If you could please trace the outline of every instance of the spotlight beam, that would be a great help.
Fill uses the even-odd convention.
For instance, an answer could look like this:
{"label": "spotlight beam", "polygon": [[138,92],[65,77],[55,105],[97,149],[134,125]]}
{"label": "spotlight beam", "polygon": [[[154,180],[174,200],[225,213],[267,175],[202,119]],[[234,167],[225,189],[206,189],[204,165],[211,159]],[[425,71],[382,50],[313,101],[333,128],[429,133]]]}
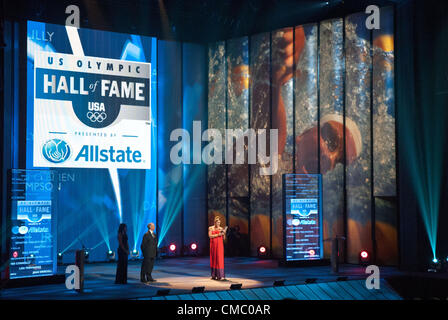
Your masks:
{"label": "spotlight beam", "polygon": [[67,246],[60,252],[63,254],[69,249],[76,243],[77,243],[79,239],[80,239],[90,232],[91,229],[93,228],[94,224],[92,224],[89,226],[77,237]]}
{"label": "spotlight beam", "polygon": [[109,172],[112,184],[116,198],[117,202],[119,219],[120,223],[122,223],[122,207],[121,196],[119,179],[118,174],[118,170],[114,168],[109,168],[108,170]]}
{"label": "spotlight beam", "polygon": [[[184,188],[184,192],[182,195],[182,189],[177,185],[171,189],[171,193],[167,199],[166,205],[159,237],[159,246],[161,245],[169,229],[176,219],[181,210],[183,202],[183,198],[191,193],[192,189],[191,187]],[[190,170],[189,172],[193,171],[190,177],[185,177],[190,181],[190,185],[195,185],[195,182],[199,175],[199,170]]]}

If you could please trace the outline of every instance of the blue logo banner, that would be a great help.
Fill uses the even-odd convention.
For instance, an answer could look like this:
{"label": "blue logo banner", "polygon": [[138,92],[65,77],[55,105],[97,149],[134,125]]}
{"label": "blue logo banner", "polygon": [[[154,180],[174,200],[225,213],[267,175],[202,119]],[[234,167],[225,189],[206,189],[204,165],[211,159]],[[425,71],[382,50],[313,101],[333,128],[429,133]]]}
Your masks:
{"label": "blue logo banner", "polygon": [[149,107],[149,95],[150,97],[149,79],[110,75],[70,71],[36,68],[36,98],[42,99],[70,101],[73,103],[73,108],[76,115],[79,120],[86,125],[93,128],[103,128],[108,126],[114,122],[118,116],[122,105],[128,105],[145,107]]}

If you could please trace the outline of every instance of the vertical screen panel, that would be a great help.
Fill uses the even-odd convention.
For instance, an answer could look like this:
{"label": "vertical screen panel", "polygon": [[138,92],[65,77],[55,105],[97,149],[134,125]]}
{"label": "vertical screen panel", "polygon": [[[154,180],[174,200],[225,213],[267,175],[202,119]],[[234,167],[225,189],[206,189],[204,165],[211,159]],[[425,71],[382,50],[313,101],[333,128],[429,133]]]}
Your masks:
{"label": "vertical screen panel", "polygon": [[[182,66],[181,43],[172,41],[158,41],[159,73],[158,83],[159,101],[159,109],[158,146],[170,146],[174,145],[170,140],[170,135],[173,130],[182,127]],[[181,248],[181,222],[183,198],[182,187],[183,183],[182,164],[175,165],[171,162],[170,155],[170,148],[159,148],[157,153],[159,164],[158,169],[158,215],[157,224],[159,235],[159,246],[165,246],[169,243],[175,243],[177,247]]]}
{"label": "vertical screen panel", "polygon": [[347,246],[348,262],[357,264],[359,252],[364,249],[372,252],[371,213],[371,203],[372,199],[371,188],[371,128],[371,78],[370,31],[366,29],[365,24],[366,15],[362,13],[348,16],[345,21],[346,40],[345,44],[346,52],[346,115],[345,119],[346,129],[346,183],[347,205]]}
{"label": "vertical screen panel", "polygon": [[[270,125],[270,33],[267,33],[251,36],[250,55],[250,123],[252,129],[267,129]],[[250,216],[251,232],[250,236],[251,254],[256,256],[258,246],[263,245],[270,248],[270,176],[260,174],[260,167],[258,160],[256,164],[250,166]]]}
{"label": "vertical screen panel", "polygon": [[227,249],[226,253],[230,256],[249,256],[249,232],[248,228],[249,218],[249,197],[228,197],[229,223],[229,230],[227,240]]}
{"label": "vertical screen panel", "polygon": [[[226,126],[226,77],[225,46],[225,42],[217,42],[209,45],[208,89],[208,128],[217,129],[221,131],[221,136],[224,137]],[[226,225],[226,175],[226,168],[224,164],[212,164],[208,166],[207,180],[208,178],[208,219],[209,225],[213,225],[213,220],[215,216],[220,216],[222,225]]]}
{"label": "vertical screen panel", "polygon": [[[294,32],[292,28],[285,28],[272,33],[272,100],[272,105],[271,109],[272,115],[272,129],[278,129],[278,170],[272,177],[272,253],[274,257],[281,257],[283,253],[283,238],[282,187],[282,173],[293,173],[293,142],[294,138],[293,133],[293,71],[294,47],[301,53],[303,47],[304,39],[297,37],[295,40],[300,45],[294,46]],[[274,151],[270,149],[270,154]]]}
{"label": "vertical screen panel", "polygon": [[393,9],[389,7],[387,8],[382,8],[380,12],[381,20],[381,29],[373,31],[373,86],[372,90],[373,98],[373,154],[374,176],[374,196],[396,196],[395,139],[394,72],[394,46],[393,23]]}
{"label": "vertical screen panel", "polygon": [[397,214],[395,202],[396,190],[395,110],[394,102],[394,50],[393,7],[388,7],[380,9],[381,23],[381,28],[373,31],[373,104],[372,108],[373,116],[373,148],[374,196],[383,198],[375,198],[375,235],[377,247],[376,256],[380,264],[397,264],[398,250],[397,225]]}
{"label": "vertical screen panel", "polygon": [[[225,160],[230,160],[228,168],[228,205],[229,215],[228,253],[231,255],[249,255],[249,183],[249,168],[245,154],[244,147],[241,151],[236,145],[244,146],[245,139],[241,134],[247,131],[249,127],[249,112],[248,107],[249,89],[249,65],[248,38],[244,37],[227,41],[227,50],[226,54],[227,62],[227,129],[235,130],[235,138],[232,137],[232,144],[226,143],[232,156]],[[237,158],[243,156],[243,164],[237,162]]]}
{"label": "vertical screen panel", "polygon": [[376,262],[380,265],[398,265],[398,255],[397,216],[397,206],[395,197],[383,197],[385,198],[375,197],[375,238],[377,246],[376,249]]}
{"label": "vertical screen panel", "polygon": [[[183,43],[183,128],[190,132],[190,138],[194,138],[191,134],[193,131],[193,121],[200,121],[202,130],[206,129],[207,121],[206,98],[206,52],[203,45],[187,43]],[[185,165],[183,169],[184,193],[183,197],[184,205],[184,245],[189,245],[194,242],[198,244],[200,253],[209,246],[206,235],[207,226],[206,213],[206,166],[203,164],[195,164],[193,165]],[[190,155],[190,163],[193,163],[193,151]]]}
{"label": "vertical screen panel", "polygon": [[[238,130],[245,133],[249,127],[249,115],[248,104],[249,92],[248,88],[249,84],[248,45],[248,37],[229,40],[227,43],[227,119],[228,117],[227,129]],[[244,139],[241,137],[233,139],[233,147],[230,151],[233,155],[229,169],[228,181],[229,185],[229,197],[243,197],[248,196],[248,168],[244,150],[242,154],[244,157],[244,164],[236,164],[236,158],[240,155],[236,147],[237,144],[244,144]]]}
{"label": "vertical screen panel", "polygon": [[[18,163],[19,138],[18,135],[18,112],[19,80],[18,72],[15,72],[14,61],[19,61],[18,57],[19,55],[18,50],[14,50],[15,44],[14,31],[18,26],[18,22],[12,24],[9,20],[4,20],[3,30],[4,34],[3,41],[5,48],[3,49],[0,64],[3,69],[0,73],[3,93],[0,97],[3,108],[3,117],[1,121],[2,127],[2,145],[9,147],[2,148],[3,152],[2,172],[7,172],[5,168],[19,168]],[[1,226],[6,225],[7,220],[7,215],[2,213],[7,212],[7,203],[6,199],[7,193],[3,186],[2,188],[1,205],[1,209],[2,214],[0,218]],[[7,246],[7,232],[0,232],[0,254],[3,262],[3,257],[7,257],[8,253]],[[2,173],[2,186],[5,180],[4,173]],[[3,273],[0,277],[3,281]]]}
{"label": "vertical screen panel", "polygon": [[295,27],[295,33],[296,43],[303,43],[303,48],[298,56],[298,62],[296,63],[295,78],[295,141],[296,145],[295,149],[296,155],[295,172],[302,174],[311,174],[318,173],[318,145],[317,141],[318,119],[318,92],[317,88],[318,70],[318,55],[317,48],[318,28],[316,24]]}
{"label": "vertical screen panel", "polygon": [[[343,126],[344,96],[344,70],[345,66],[343,44],[343,19],[333,20],[320,22],[319,63],[319,92],[320,114],[320,171],[322,175],[324,232],[324,239],[344,235],[344,157]],[[329,241],[324,243],[324,253],[327,258],[331,249]]]}

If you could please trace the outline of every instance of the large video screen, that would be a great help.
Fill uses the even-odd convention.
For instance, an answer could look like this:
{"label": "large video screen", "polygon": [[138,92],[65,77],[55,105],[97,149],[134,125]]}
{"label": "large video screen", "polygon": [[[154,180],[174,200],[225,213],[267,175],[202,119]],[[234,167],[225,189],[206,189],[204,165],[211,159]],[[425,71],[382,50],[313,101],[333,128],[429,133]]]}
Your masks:
{"label": "large video screen", "polygon": [[[151,47],[152,38],[106,32],[28,21],[28,60],[32,62],[28,69],[28,103],[33,105],[33,167],[107,168],[151,169],[151,86],[152,64],[145,58],[145,46]],[[122,46],[112,46],[123,41]],[[112,36],[114,41],[107,41]]]}
{"label": "large video screen", "polygon": [[314,260],[323,258],[322,234],[321,191],[321,175],[317,174],[283,174],[283,181],[284,223],[284,246],[285,254],[284,256],[286,261]]}
{"label": "large video screen", "polygon": [[57,204],[52,204],[53,220],[57,217],[57,237],[54,241],[57,252],[61,254],[63,263],[73,263],[74,252],[84,246],[90,249],[89,258],[91,262],[104,261],[109,251],[115,251],[118,245],[116,234],[120,223],[127,223],[130,249],[137,249],[149,221],[156,221],[157,175],[157,39],[153,37],[83,28],[76,28],[40,22],[27,21],[27,31],[26,168],[52,171],[59,180]]}

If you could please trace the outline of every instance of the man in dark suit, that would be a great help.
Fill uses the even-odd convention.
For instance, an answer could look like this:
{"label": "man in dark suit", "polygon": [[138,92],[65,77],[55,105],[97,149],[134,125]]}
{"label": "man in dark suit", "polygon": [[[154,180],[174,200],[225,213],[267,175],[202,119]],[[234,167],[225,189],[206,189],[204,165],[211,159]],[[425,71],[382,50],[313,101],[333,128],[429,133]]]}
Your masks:
{"label": "man in dark suit", "polygon": [[147,227],[148,227],[148,232],[145,233],[142,240],[141,249],[142,254],[144,259],[143,259],[140,278],[141,278],[141,282],[147,283],[148,282],[152,282],[157,281],[152,278],[151,274],[153,269],[154,263],[157,253],[157,238],[154,232],[156,226],[152,223],[149,223]]}

